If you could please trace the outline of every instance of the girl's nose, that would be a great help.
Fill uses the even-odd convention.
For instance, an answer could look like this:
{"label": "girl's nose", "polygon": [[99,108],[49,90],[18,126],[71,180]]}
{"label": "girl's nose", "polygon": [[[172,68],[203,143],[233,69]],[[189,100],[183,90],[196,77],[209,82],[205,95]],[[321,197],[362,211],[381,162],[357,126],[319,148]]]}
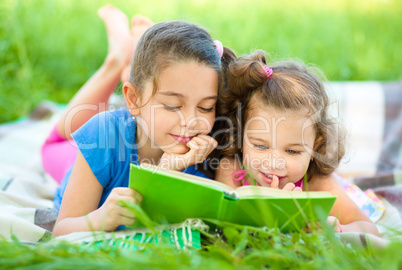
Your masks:
{"label": "girl's nose", "polygon": [[274,171],[277,170],[283,170],[286,166],[286,160],[278,154],[278,151],[274,151],[276,150],[274,149],[270,151],[269,151],[267,156],[265,156],[263,161],[262,164],[265,167],[263,168],[269,169]]}
{"label": "girl's nose", "polygon": [[196,118],[196,114],[191,110],[187,110],[189,111],[182,112],[182,113],[180,116],[180,126],[182,127],[189,128],[193,128],[196,124],[197,120]]}
{"label": "girl's nose", "polygon": [[193,111],[185,112],[184,111],[180,121],[180,123],[181,127],[185,128],[191,132],[192,133],[197,133],[202,129],[208,129],[210,125],[209,120],[204,117],[200,115],[197,114],[196,110]]}

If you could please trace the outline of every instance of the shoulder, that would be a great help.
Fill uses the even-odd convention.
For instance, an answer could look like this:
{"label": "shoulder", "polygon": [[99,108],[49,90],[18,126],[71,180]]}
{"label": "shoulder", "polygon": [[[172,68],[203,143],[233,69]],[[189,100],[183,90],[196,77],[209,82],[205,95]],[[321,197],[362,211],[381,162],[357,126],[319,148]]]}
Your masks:
{"label": "shoulder", "polygon": [[123,108],[119,109],[107,111],[102,112],[97,115],[98,117],[94,119],[97,123],[100,128],[104,127],[109,129],[109,131],[114,129],[119,130],[123,130],[131,126],[135,126],[135,121],[131,118],[131,114],[128,112],[127,108]]}
{"label": "shoulder", "polygon": [[101,112],[93,117],[79,129],[71,135],[72,136],[84,158],[100,183],[105,187],[112,178],[119,179],[127,174],[127,165],[136,153],[135,134],[135,123],[131,118],[126,108],[118,110],[108,111]]}
{"label": "shoulder", "polygon": [[334,173],[327,175],[317,175],[312,178],[309,182],[309,187],[311,191],[326,191],[333,195],[337,197],[333,207],[330,213],[331,216],[337,217],[342,225],[347,224],[356,221],[366,221],[371,222],[370,220],[359,207],[348,195],[342,186],[341,182],[341,178]]}
{"label": "shoulder", "polygon": [[119,134],[127,138],[127,139],[131,136],[133,136],[133,129],[135,132],[135,121],[131,120],[130,114],[126,108],[122,108],[115,110],[102,112],[95,115],[76,131],[72,135],[73,139],[78,143],[76,144],[85,143],[99,143],[97,144],[107,143],[111,140],[107,139],[110,137],[117,139]]}
{"label": "shoulder", "polygon": [[334,193],[339,193],[339,191],[343,191],[342,187],[337,179],[336,174],[332,173],[328,175],[317,175],[313,176],[311,180],[308,182],[308,186],[310,191],[327,191],[333,194]]}

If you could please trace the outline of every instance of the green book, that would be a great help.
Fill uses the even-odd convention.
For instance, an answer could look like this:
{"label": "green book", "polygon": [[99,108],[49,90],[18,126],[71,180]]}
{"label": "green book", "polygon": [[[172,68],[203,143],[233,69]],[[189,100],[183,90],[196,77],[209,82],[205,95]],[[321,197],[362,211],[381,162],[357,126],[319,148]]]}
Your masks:
{"label": "green book", "polygon": [[[336,197],[327,192],[295,192],[256,186],[244,186],[234,189],[220,182],[196,176],[174,171],[166,170],[147,164],[140,166],[131,164],[129,186],[139,192],[144,197],[141,206],[152,220],[160,224],[169,224],[182,222],[188,218],[214,219],[244,225],[260,227],[278,227],[284,232],[306,227],[308,223],[316,221],[329,215],[335,201]],[[138,218],[132,227],[143,227]]]}

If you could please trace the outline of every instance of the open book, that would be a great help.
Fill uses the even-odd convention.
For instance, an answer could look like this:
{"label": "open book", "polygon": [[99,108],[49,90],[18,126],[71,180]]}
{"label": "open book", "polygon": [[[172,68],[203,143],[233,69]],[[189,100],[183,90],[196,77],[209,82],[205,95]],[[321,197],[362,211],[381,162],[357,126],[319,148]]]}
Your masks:
{"label": "open book", "polygon": [[[208,218],[240,224],[261,227],[278,227],[283,231],[287,231],[305,227],[309,223],[328,216],[336,198],[327,192],[295,192],[256,186],[244,186],[234,189],[220,182],[196,176],[174,171],[163,170],[158,167],[147,164],[140,166],[131,164],[129,186],[143,195],[142,208],[156,223],[176,223],[181,222],[188,218]],[[137,219],[133,226],[138,227],[144,226]]]}

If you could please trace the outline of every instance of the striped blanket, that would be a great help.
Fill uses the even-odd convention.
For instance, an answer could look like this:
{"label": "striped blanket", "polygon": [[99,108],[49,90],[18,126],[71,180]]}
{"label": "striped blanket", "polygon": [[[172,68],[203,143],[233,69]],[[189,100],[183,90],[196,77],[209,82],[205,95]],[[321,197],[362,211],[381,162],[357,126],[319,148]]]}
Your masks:
{"label": "striped blanket", "polygon": [[[327,85],[330,96],[334,101],[330,111],[344,123],[348,132],[348,152],[337,172],[348,180],[355,183],[363,189],[371,188],[386,201],[386,214],[380,221],[378,225],[383,226],[381,230],[387,238],[387,229],[390,224],[392,228],[402,231],[402,146],[401,142],[402,134],[402,81],[389,83],[367,82],[332,82]],[[42,170],[40,154],[40,148],[50,130],[53,126],[60,112],[59,106],[48,102],[41,105],[26,119],[0,125],[0,237],[10,240],[13,235],[26,242],[39,242],[49,239],[58,213],[53,206],[52,198],[58,184]],[[350,239],[363,239],[352,234]],[[349,239],[345,234],[343,238]]]}

